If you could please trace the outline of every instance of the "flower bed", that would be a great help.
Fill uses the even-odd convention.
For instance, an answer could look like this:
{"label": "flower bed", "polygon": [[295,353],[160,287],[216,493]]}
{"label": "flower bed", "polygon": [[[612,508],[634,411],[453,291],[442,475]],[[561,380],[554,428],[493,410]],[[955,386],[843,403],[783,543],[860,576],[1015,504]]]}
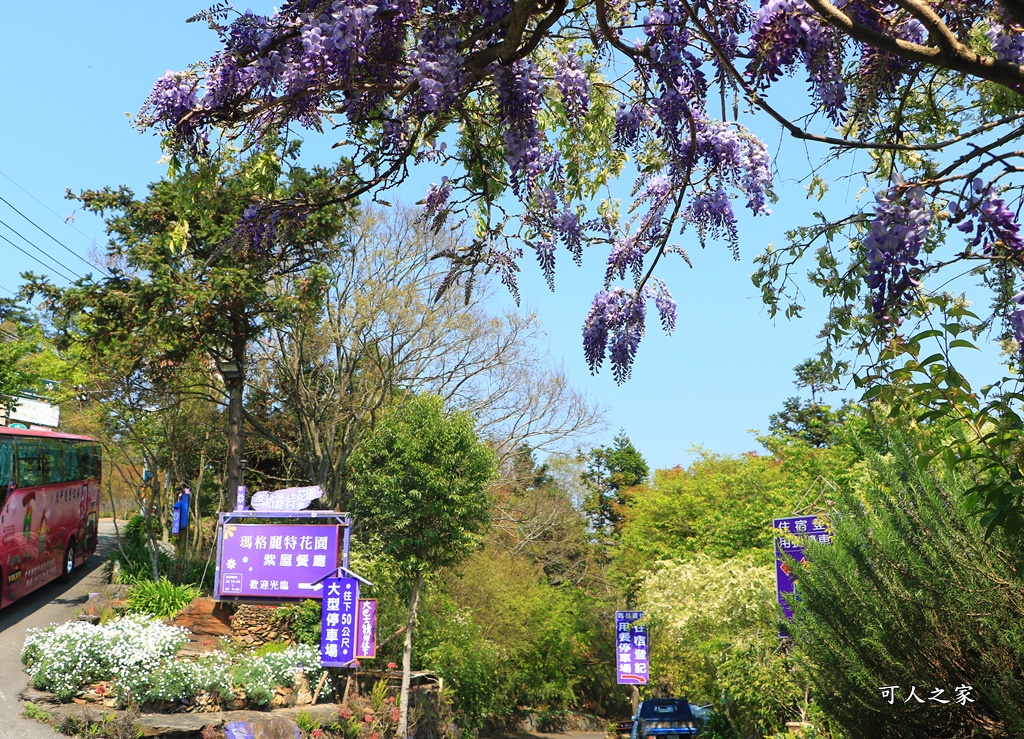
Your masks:
{"label": "flower bed", "polygon": [[[191,656],[178,655],[188,635],[187,629],[166,624],[154,617],[136,614],[124,616],[101,626],[79,620],[30,631],[21,656],[34,687],[53,692],[64,702],[71,701],[91,685],[93,693],[103,696],[112,693],[109,699],[118,705],[166,703],[178,703],[191,709],[216,710],[220,703],[242,702],[258,707],[269,705],[281,689],[292,690],[299,679],[317,684],[324,674],[316,647],[306,645],[289,646],[279,651],[261,654],[253,652],[217,651]],[[322,689],[328,695],[333,689],[327,676]]]}

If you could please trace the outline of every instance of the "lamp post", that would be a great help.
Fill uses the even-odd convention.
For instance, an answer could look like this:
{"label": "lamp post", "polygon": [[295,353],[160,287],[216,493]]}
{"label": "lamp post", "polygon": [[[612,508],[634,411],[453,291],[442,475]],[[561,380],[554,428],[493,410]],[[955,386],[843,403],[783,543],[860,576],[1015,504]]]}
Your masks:
{"label": "lamp post", "polygon": [[228,360],[218,358],[216,364],[225,384],[228,396],[228,438],[227,461],[227,489],[229,498],[237,494],[238,489],[243,483],[243,469],[242,465],[243,447],[243,417],[242,408],[244,381],[244,368],[241,360],[233,358]]}

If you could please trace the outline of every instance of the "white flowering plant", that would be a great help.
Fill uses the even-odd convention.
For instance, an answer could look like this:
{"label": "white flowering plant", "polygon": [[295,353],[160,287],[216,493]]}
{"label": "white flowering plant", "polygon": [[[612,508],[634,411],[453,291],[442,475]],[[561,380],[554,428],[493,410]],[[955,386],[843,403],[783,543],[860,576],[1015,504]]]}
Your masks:
{"label": "white flowering plant", "polygon": [[30,630],[21,655],[34,687],[54,692],[62,701],[70,701],[87,685],[100,681],[112,681],[115,696],[120,703],[187,700],[204,691],[225,700],[231,697],[233,688],[244,688],[248,699],[259,706],[272,700],[278,686],[293,686],[297,676],[305,672],[313,682],[323,675],[317,648],[309,645],[291,646],[281,651],[262,655],[247,653],[232,655],[219,651],[191,658],[177,655],[188,634],[186,629],[168,625],[151,616],[131,614],[103,625],[73,622]]}

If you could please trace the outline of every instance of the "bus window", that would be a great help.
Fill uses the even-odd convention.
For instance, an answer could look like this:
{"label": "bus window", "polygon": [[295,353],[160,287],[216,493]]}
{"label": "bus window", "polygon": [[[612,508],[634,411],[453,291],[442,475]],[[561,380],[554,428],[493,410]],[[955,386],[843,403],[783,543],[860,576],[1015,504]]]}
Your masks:
{"label": "bus window", "polygon": [[77,443],[70,441],[62,441],[63,461],[63,480],[67,482],[79,480],[79,472]]}
{"label": "bus window", "polygon": [[40,446],[38,441],[33,439],[18,439],[16,443],[17,455],[17,476],[19,487],[25,487],[39,485],[42,479],[41,469]]}
{"label": "bus window", "polygon": [[64,481],[62,466],[62,459],[63,455],[60,440],[50,439],[41,440],[42,484],[60,483]]}
{"label": "bus window", "polygon": [[99,476],[98,466],[100,459],[97,445],[88,443],[82,443],[77,446],[78,452],[78,471],[80,479],[90,479]]}

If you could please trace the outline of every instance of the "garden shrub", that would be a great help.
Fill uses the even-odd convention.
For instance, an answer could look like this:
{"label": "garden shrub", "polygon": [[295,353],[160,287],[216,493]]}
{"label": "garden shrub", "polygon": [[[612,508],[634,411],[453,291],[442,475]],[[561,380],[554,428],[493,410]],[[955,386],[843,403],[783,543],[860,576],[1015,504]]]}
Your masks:
{"label": "garden shrub", "polygon": [[129,692],[144,692],[143,682],[166,659],[175,655],[185,639],[185,629],[166,625],[151,616],[134,614],[100,626],[75,621],[40,629],[30,629],[21,657],[34,687],[52,691],[63,701],[71,700],[83,685],[105,679],[114,679]]}
{"label": "garden shrub", "polygon": [[322,619],[321,608],[321,601],[308,599],[297,604],[281,607],[276,610],[274,618],[275,623],[288,625],[297,642],[301,644],[314,645],[319,646],[321,638]]}
{"label": "garden shrub", "polygon": [[[834,493],[831,544],[808,543],[809,568],[795,568],[799,604],[794,603],[793,643],[806,657],[815,699],[832,722],[856,737],[957,736],[1024,736],[1024,688],[1020,667],[1024,662],[1024,546],[1019,535],[998,529],[988,533],[964,498],[975,482],[969,475],[921,467],[916,438],[889,430],[884,453],[866,449],[867,467],[858,490],[840,489]],[[956,702],[956,687],[970,686],[969,701]],[[885,686],[901,686],[889,702],[880,689]],[[911,685],[923,704],[912,700]]]}
{"label": "garden shrub", "polygon": [[[119,546],[114,549],[104,567],[104,573],[108,580],[114,581],[115,569],[119,570],[116,579],[121,583],[133,583],[139,581],[153,580],[152,562],[146,530],[146,518],[140,515],[134,515],[121,530],[118,542]],[[157,562],[158,572],[168,572],[172,564],[172,555],[163,548],[157,547]]]}
{"label": "garden shrub", "polygon": [[200,589],[192,585],[183,584],[179,585],[172,583],[165,576],[156,581],[148,580],[137,580],[128,593],[125,606],[130,612],[147,613],[163,618],[172,618],[201,594]]}

